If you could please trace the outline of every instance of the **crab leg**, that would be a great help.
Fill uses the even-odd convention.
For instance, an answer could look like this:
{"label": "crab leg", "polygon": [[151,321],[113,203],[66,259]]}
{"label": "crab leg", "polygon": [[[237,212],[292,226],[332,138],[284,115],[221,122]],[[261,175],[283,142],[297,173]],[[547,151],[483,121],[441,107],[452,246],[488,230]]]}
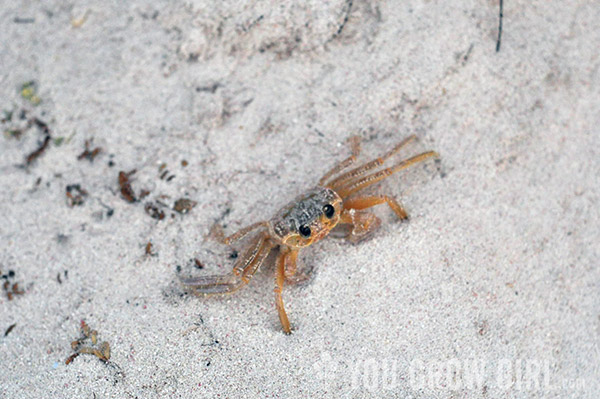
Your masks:
{"label": "crab leg", "polygon": [[353,181],[348,182],[348,183],[335,191],[343,198],[346,198],[352,194],[360,190],[378,182],[389,176],[410,166],[429,158],[439,156],[435,151],[428,151],[402,161],[394,166],[382,170]]}
{"label": "crab leg", "polygon": [[224,275],[215,275],[203,276],[181,280],[183,285],[197,295],[202,295],[223,294],[235,292],[248,283],[268,255],[274,245],[267,239],[267,235],[263,234],[256,239],[246,252],[243,257],[236,263],[232,272]]}
{"label": "crab leg", "polygon": [[284,307],[283,299],[282,298],[282,294],[285,276],[285,265],[289,252],[283,249],[278,256],[276,267],[275,287],[274,288],[275,295],[276,305],[278,312],[280,321],[283,329],[286,334],[291,334],[291,329],[290,324],[286,313]]}
{"label": "crab leg", "polygon": [[181,283],[195,295],[204,295],[225,294],[234,292],[238,290],[246,284],[240,277],[230,273],[225,275],[217,275],[203,276],[186,279],[181,279]]}
{"label": "crab leg", "polygon": [[238,276],[241,275],[243,276],[248,268],[252,266],[253,262],[258,258],[261,251],[264,251],[265,243],[267,236],[266,234],[261,234],[251,243],[241,259],[237,262],[236,262],[232,271],[234,275]]}
{"label": "crab leg", "polygon": [[370,237],[381,225],[381,220],[375,215],[369,212],[364,212],[352,209],[348,210],[344,210],[340,217],[340,224],[349,224],[351,228],[349,232],[342,237],[353,243],[357,243]]}
{"label": "crab leg", "polygon": [[243,270],[242,274],[242,278],[247,284],[250,280],[264,262],[268,255],[275,245],[271,243],[271,242],[267,240],[263,244],[258,253],[252,262]]}
{"label": "crab leg", "polygon": [[380,204],[385,203],[392,209],[399,219],[404,220],[408,218],[407,214],[403,207],[395,199],[385,195],[380,195],[376,196],[369,196],[352,198],[344,201],[344,209],[355,209],[360,210],[369,208]]}
{"label": "crab leg", "polygon": [[220,242],[229,245],[239,240],[248,234],[252,231],[261,227],[269,228],[269,223],[265,221],[261,221],[250,225],[243,228],[234,233],[229,236],[225,237],[224,234],[223,229],[220,225],[216,224],[211,228],[211,235]]}
{"label": "crab leg", "polygon": [[403,140],[388,152],[382,156],[347,172],[337,177],[333,180],[328,183],[327,186],[333,188],[340,186],[346,182],[364,174],[364,173],[381,165],[388,159],[397,153],[409,143],[416,139],[416,135],[412,135]]}
{"label": "crab leg", "polygon": [[297,262],[298,250],[289,250],[286,256],[284,266],[284,273],[285,279],[289,281],[295,276],[297,269]]}
{"label": "crab leg", "polygon": [[360,152],[360,136],[351,136],[349,141],[351,148],[352,155],[341,162],[335,166],[324,175],[319,181],[319,185],[323,185],[330,177],[338,173],[342,170],[353,164],[356,160]]}

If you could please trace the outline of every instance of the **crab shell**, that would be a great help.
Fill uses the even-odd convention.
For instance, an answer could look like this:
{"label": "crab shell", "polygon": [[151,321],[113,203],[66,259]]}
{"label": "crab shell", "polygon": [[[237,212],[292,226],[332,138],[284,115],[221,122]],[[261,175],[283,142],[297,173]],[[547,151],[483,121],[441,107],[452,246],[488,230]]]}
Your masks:
{"label": "crab shell", "polygon": [[[321,187],[315,187],[297,198],[279,210],[270,221],[271,230],[270,232],[273,237],[282,244],[294,248],[301,248],[306,247],[326,237],[339,221],[343,206],[343,200],[335,191],[329,188]],[[331,205],[334,209],[334,214],[330,218],[325,215],[324,208],[327,205]],[[301,230],[306,230],[307,226],[309,229],[310,235],[301,234]]]}

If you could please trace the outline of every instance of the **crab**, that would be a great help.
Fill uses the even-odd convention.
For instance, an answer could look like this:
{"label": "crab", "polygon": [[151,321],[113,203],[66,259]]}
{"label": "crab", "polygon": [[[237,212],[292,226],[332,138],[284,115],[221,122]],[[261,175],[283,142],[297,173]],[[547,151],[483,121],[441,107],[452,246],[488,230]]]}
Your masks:
{"label": "crab", "polygon": [[305,280],[307,276],[298,271],[298,252],[330,235],[357,243],[370,236],[381,225],[381,220],[375,215],[364,210],[380,204],[387,204],[400,220],[408,219],[407,212],[397,200],[387,195],[355,195],[360,191],[412,165],[430,158],[437,158],[438,154],[433,151],[424,152],[399,162],[390,167],[374,171],[416,138],[412,135],[403,140],[382,156],[349,170],[346,170],[355,163],[360,152],[360,139],[356,136],[350,137],[351,155],[328,171],[319,181],[317,185],[280,209],[270,220],[254,223],[226,237],[219,226],[213,231],[222,243],[230,245],[251,233],[255,233],[242,255],[238,257],[230,273],[223,275],[212,275],[181,279],[183,286],[193,294],[203,296],[232,293],[247,285],[263,263],[271,251],[278,250],[275,272],[275,283],[274,290],[276,306],[283,331],[289,335],[292,330],[284,306],[282,295],[284,283],[292,284]]}

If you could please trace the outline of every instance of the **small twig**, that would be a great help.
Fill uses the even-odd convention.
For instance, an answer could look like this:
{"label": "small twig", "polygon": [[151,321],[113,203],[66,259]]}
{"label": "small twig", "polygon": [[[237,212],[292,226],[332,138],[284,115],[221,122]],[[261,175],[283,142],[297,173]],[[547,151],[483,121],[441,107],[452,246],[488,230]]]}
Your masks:
{"label": "small twig", "polygon": [[335,33],[331,39],[332,40],[340,36],[349,19],[353,4],[353,0],[348,0],[347,3],[346,14],[345,12],[344,18],[342,22]]}
{"label": "small twig", "polygon": [[36,19],[32,18],[20,17],[15,17],[13,20],[14,23],[21,24],[25,24],[34,23]]}
{"label": "small twig", "polygon": [[45,152],[48,147],[50,143],[51,137],[50,129],[46,123],[37,118],[33,118],[29,123],[34,124],[43,132],[45,136],[43,141],[41,145],[37,149],[26,156],[25,164],[28,166],[41,155]]}
{"label": "small twig", "polygon": [[503,0],[499,0],[499,24],[497,41],[496,46],[496,52],[500,52],[501,40],[502,30],[503,10]]}
{"label": "small twig", "polygon": [[15,322],[14,324],[10,325],[6,330],[4,334],[5,337],[15,328],[16,324]]}
{"label": "small twig", "polygon": [[34,151],[27,155],[26,160],[26,165],[29,165],[35,160],[46,150],[49,145],[51,138],[52,137],[48,134],[47,133],[41,145]]}

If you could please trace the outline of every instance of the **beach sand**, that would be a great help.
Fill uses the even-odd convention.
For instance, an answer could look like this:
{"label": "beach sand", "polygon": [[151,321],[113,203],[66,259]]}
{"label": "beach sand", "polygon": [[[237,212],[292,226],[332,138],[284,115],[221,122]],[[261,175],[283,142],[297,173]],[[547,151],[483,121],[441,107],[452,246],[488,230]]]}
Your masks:
{"label": "beach sand", "polygon": [[[552,398],[597,398],[600,394],[600,184],[600,58],[600,3],[593,1],[505,2],[501,49],[496,52],[499,1],[479,2],[404,1],[218,2],[30,2],[19,0],[0,4],[0,117],[0,272],[0,398],[364,398]],[[395,160],[431,149],[440,153],[440,162],[427,161],[388,179],[371,191],[399,198],[411,219],[400,223],[385,204],[372,210],[384,221],[372,239],[356,245],[329,238],[301,252],[301,259],[314,273],[305,285],[285,287],[284,298],[294,333],[283,335],[274,305],[272,256],[243,291],[223,298],[200,298],[185,294],[178,278],[230,271],[232,250],[207,236],[216,221],[228,232],[272,216],[280,207],[314,185],[329,168],[349,155],[348,137],[359,134],[363,143],[362,161],[378,156],[412,133],[419,138]],[[95,348],[108,341],[110,360],[83,353],[66,365],[83,321],[98,333]],[[132,171],[129,190],[122,195],[118,175]],[[178,199],[190,199],[187,213],[173,209]]]}

